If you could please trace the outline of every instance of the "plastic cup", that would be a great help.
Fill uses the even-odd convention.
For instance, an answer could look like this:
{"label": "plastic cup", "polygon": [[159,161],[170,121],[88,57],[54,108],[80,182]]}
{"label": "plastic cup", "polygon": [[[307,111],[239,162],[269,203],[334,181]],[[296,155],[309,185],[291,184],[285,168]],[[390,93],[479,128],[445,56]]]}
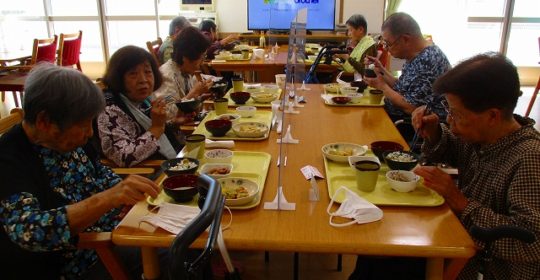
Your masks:
{"label": "plastic cup", "polygon": [[280,88],[284,88],[286,83],[286,74],[276,74],[275,77],[276,81],[276,85]]}
{"label": "plastic cup", "polygon": [[382,99],[384,95],[382,91],[383,90],[381,90],[374,89],[369,91],[369,98],[370,104],[380,104]]}
{"label": "plastic cup", "polygon": [[214,100],[214,108],[216,115],[220,116],[218,115],[226,114],[228,110],[228,99],[226,98],[219,98]]}
{"label": "plastic cup", "polygon": [[377,181],[379,173],[380,168],[380,164],[374,161],[368,160],[363,160],[355,163],[356,176],[357,188],[362,191],[367,192],[372,192],[375,188]]}
{"label": "plastic cup", "polygon": [[233,90],[235,92],[240,92],[244,90],[244,82],[242,78],[232,78]]}
{"label": "plastic cup", "polygon": [[248,59],[249,57],[249,50],[242,50],[242,55],[243,59]]}
{"label": "plastic cup", "polygon": [[206,138],[205,135],[201,134],[192,134],[185,137],[186,144],[185,147],[187,153],[185,154],[189,157],[195,157],[200,160],[203,159],[205,151],[205,142]]}

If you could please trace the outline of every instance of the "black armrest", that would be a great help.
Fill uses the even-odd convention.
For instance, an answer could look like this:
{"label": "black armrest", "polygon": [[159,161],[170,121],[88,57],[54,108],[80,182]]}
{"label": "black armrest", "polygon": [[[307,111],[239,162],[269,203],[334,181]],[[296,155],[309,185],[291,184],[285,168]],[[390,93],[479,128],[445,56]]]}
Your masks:
{"label": "black armrest", "polygon": [[[169,255],[170,259],[169,274],[169,279],[188,279],[189,275],[198,275],[200,268],[205,266],[210,259],[213,249],[216,240],[219,232],[223,208],[225,200],[221,191],[221,187],[217,181],[207,175],[201,174],[199,178],[199,183],[208,187],[208,192],[206,196],[205,202],[199,215],[188,224],[175,238],[171,246]],[[208,241],[203,251],[194,261],[190,263],[187,258],[189,247],[210,225]]]}
{"label": "black armrest", "polygon": [[486,243],[490,243],[499,239],[504,238],[511,238],[519,240],[526,243],[533,243],[536,239],[534,233],[526,229],[521,228],[516,226],[510,225],[499,226],[494,228],[485,228],[473,225],[470,230],[471,235],[475,238]]}

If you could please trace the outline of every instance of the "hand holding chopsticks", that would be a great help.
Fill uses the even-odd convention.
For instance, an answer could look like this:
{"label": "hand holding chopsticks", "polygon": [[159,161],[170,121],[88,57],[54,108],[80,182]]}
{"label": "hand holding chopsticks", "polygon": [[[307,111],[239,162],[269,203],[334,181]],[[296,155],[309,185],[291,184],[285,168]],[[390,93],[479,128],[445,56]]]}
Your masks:
{"label": "hand holding chopsticks", "polygon": [[412,124],[416,132],[411,143],[411,149],[413,149],[417,143],[420,137],[426,139],[431,142],[439,139],[441,132],[439,125],[439,118],[437,114],[433,114],[429,105],[425,106],[422,106],[415,109],[412,114]]}

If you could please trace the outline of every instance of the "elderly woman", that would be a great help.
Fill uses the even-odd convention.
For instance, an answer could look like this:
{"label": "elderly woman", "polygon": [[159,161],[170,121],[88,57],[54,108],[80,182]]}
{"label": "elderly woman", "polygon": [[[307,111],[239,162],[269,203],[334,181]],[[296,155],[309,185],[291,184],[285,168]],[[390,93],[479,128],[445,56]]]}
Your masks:
{"label": "elderly woman", "polygon": [[177,138],[178,129],[174,129],[174,124],[167,124],[166,100],[160,98],[150,101],[152,92],[161,86],[162,79],[157,64],[150,54],[144,49],[134,46],[127,46],[119,49],[111,58],[103,79],[106,86],[105,97],[107,104],[105,111],[97,118],[97,124],[102,153],[120,167],[129,167],[135,165],[146,159],[168,159],[175,158],[182,146]]}
{"label": "elderly woman", "polygon": [[367,22],[363,15],[355,14],[350,17],[346,22],[349,37],[352,42],[356,42],[354,48],[350,54],[335,55],[345,60],[343,67],[344,71],[351,73],[357,72],[363,76],[364,74],[364,60],[367,55],[372,56],[377,56],[377,45],[375,41],[372,37],[367,35]]}
{"label": "elderly woman", "polygon": [[[200,70],[202,62],[205,56],[206,51],[210,45],[210,41],[195,27],[187,27],[178,35],[173,44],[174,49],[172,59],[168,61],[159,68],[163,76],[163,85],[154,93],[158,97],[170,96],[178,100],[200,99],[205,97],[213,83],[211,80],[203,81],[205,80],[198,81],[194,76],[195,72]],[[173,113],[176,108],[175,106],[171,106]]]}
{"label": "elderly woman", "polygon": [[132,205],[148,196],[157,197],[159,187],[148,179],[133,175],[123,180],[112,172],[108,167],[102,166],[87,141],[93,134],[92,121],[105,108],[105,101],[99,89],[85,76],[77,70],[48,65],[35,67],[26,79],[23,107],[25,114],[22,124],[15,126],[0,138],[0,174],[2,181],[0,192],[0,243],[1,250],[0,267],[3,279],[58,279],[62,276],[67,279],[81,278],[91,272],[98,258],[93,250],[77,250],[78,234],[82,232],[95,232],[110,231],[119,223],[122,206]]}
{"label": "elderly woman", "polygon": [[199,24],[199,28],[203,35],[204,35],[211,41],[211,46],[207,49],[206,56],[207,59],[213,59],[218,52],[223,49],[232,49],[234,46],[233,42],[238,39],[238,34],[231,34],[224,38],[218,41],[217,26],[214,21],[210,20],[204,20]]}

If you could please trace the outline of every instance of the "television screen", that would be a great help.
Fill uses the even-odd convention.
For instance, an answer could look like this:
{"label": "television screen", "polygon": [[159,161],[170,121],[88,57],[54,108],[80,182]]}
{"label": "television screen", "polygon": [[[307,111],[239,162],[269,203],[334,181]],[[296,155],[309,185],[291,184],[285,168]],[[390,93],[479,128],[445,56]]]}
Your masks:
{"label": "television screen", "polygon": [[286,30],[290,29],[290,23],[295,18],[297,10],[304,8],[308,8],[307,19],[307,29],[314,30],[333,30],[335,27],[335,0],[248,0],[248,29],[253,30],[278,29]]}

